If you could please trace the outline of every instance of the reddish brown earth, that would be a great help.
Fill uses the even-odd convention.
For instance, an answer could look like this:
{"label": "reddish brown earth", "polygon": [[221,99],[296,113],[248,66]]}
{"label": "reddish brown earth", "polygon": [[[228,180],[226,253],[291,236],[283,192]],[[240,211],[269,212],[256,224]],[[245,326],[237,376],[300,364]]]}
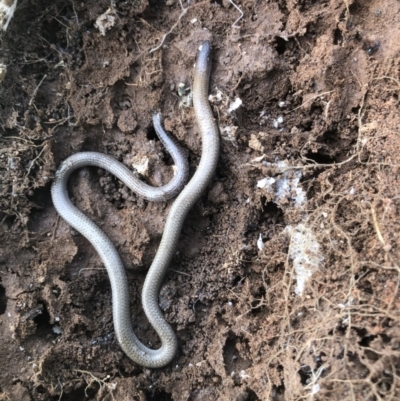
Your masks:
{"label": "reddish brown earth", "polygon": [[[184,14],[178,1],[135,0],[114,2],[110,12],[114,25],[102,36],[94,23],[110,6],[109,0],[20,1],[13,20],[1,40],[1,60],[9,69],[0,89],[0,400],[105,400],[172,400],[176,401],[223,400],[395,400],[400,398],[400,175],[399,104],[400,78],[400,4],[398,0],[237,0],[241,15],[229,0],[193,1]],[[160,302],[179,339],[179,353],[171,365],[154,371],[135,365],[122,352],[114,336],[109,279],[98,256],[88,242],[59,218],[51,202],[50,185],[57,166],[68,156],[84,149],[110,154],[130,167],[148,158],[150,170],[141,177],[156,186],[166,182],[172,177],[171,160],[155,136],[150,117],[159,108],[165,116],[165,125],[187,150],[192,175],[200,158],[201,142],[193,111],[176,92],[180,82],[190,89],[195,52],[203,39],[211,39],[214,49],[211,85],[214,113],[221,129],[222,149],[214,181],[186,219],[178,250],[161,292]],[[117,247],[128,269],[134,330],[144,342],[156,348],[160,342],[141,311],[140,293],[147,269],[154,257],[171,203],[151,204],[131,193],[110,174],[89,167],[76,173],[70,180],[70,194],[76,204],[105,230]],[[304,248],[303,267],[314,270],[301,295],[298,289],[295,246]],[[284,196],[276,194],[284,179],[293,182]],[[243,106],[229,113],[230,104],[239,97]],[[295,192],[305,198],[296,205]],[[258,182],[269,177],[270,187]],[[308,248],[305,234],[314,245]]]}

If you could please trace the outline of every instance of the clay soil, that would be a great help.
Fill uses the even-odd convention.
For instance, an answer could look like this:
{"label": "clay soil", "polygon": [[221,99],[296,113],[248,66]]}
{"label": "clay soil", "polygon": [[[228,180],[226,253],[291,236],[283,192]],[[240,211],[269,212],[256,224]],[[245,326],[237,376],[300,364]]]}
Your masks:
{"label": "clay soil", "polygon": [[[0,91],[0,401],[135,400],[237,400],[400,400],[400,132],[399,98],[400,84],[400,4],[398,0],[243,0],[166,1],[142,0],[123,1],[21,0],[7,31],[1,37],[1,61],[8,66]],[[210,97],[221,136],[220,160],[212,183],[190,213],[182,231],[180,243],[160,293],[160,305],[178,337],[179,351],[172,363],[163,369],[145,369],[135,364],[121,351],[113,330],[110,282],[100,259],[87,240],[61,220],[52,205],[50,189],[56,169],[66,157],[83,150],[108,153],[138,172],[140,178],[157,187],[173,177],[172,161],[156,137],[151,119],[154,111],[162,110],[166,127],[186,149],[192,176],[201,156],[201,139],[190,100],[193,66],[198,45],[207,38],[214,44]],[[127,268],[134,330],[142,341],[155,349],[161,343],[142,312],[140,295],[146,272],[155,255],[172,202],[150,203],[135,195],[109,173],[95,168],[84,168],[70,177],[69,192],[73,202],[106,232],[118,249]],[[97,19],[103,15],[104,36],[95,25]]]}

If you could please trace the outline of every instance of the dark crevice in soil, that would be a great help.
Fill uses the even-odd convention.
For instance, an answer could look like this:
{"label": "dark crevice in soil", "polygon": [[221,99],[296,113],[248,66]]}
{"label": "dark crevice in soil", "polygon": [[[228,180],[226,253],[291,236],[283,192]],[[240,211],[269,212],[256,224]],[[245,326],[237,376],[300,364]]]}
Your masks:
{"label": "dark crevice in soil", "polygon": [[13,225],[17,218],[17,216],[15,215],[5,215],[5,214],[0,212],[0,221],[8,228],[6,229],[10,229]]}
{"label": "dark crevice in soil", "polygon": [[306,158],[314,161],[315,163],[320,164],[333,164],[335,161],[335,159],[330,156],[326,154],[321,150],[322,151],[316,152],[310,152],[312,151],[307,152],[305,156]]}
{"label": "dark crevice in soil", "polygon": [[[251,366],[251,362],[246,359],[243,355],[247,347],[247,343],[237,336],[234,333],[230,332],[226,341],[223,352],[224,362],[227,375],[231,375],[233,371],[234,372],[239,372],[244,370]],[[235,384],[240,386],[240,381],[235,375]]]}
{"label": "dark crevice in soil", "polygon": [[147,398],[145,399],[148,401],[173,401],[172,395],[164,391],[160,390],[161,391],[146,391],[144,392]]}
{"label": "dark crevice in soil", "polygon": [[159,139],[157,135],[154,127],[153,126],[149,126],[147,130],[147,135],[146,135],[148,140],[154,140],[159,141]]}
{"label": "dark crevice in soil", "polygon": [[275,48],[277,52],[279,55],[283,55],[286,50],[288,45],[288,41],[287,41],[280,37],[276,37],[275,40],[276,44]]}
{"label": "dark crevice in soil", "polygon": [[263,203],[263,220],[267,221],[268,223],[279,224],[283,223],[284,221],[284,217],[282,209],[274,202],[271,201],[269,202],[264,203],[266,199],[263,197],[262,201]]}
{"label": "dark crevice in soil", "polygon": [[246,389],[247,394],[246,401],[260,401],[260,399],[252,389],[248,388],[249,389]]}
{"label": "dark crevice in soil", "polygon": [[361,340],[357,343],[362,347],[369,347],[372,341],[377,338],[377,335],[372,335],[368,333],[366,329],[360,328],[354,328]]}
{"label": "dark crevice in soil", "polygon": [[[0,286],[0,315],[4,314],[6,310],[7,306],[7,301],[6,292],[5,288],[1,285]],[[1,277],[0,280],[1,282]]]}
{"label": "dark crevice in soil", "polygon": [[299,376],[300,374],[300,380],[302,385],[307,385],[312,378],[312,371],[311,367],[307,365],[303,365],[299,371],[298,372]]}
{"label": "dark crevice in soil", "polygon": [[50,323],[50,315],[45,304],[43,302],[42,304],[41,313],[38,313],[37,316],[33,318],[33,320],[37,326],[36,330],[36,334],[44,334],[51,333],[52,331],[52,326]]}
{"label": "dark crevice in soil", "polygon": [[[83,385],[72,391],[68,394],[63,394],[62,398],[60,399],[63,401],[71,401],[90,400],[94,398],[98,391],[98,389],[96,389],[92,388],[96,386],[98,387],[98,385],[96,385],[92,384],[89,388],[87,385]],[[58,400],[60,400],[59,395],[58,398],[54,398]]]}
{"label": "dark crevice in soil", "polygon": [[338,132],[335,128],[334,130],[327,130],[318,140],[318,142],[328,144],[326,145],[331,145],[331,146],[340,142],[340,137]]}
{"label": "dark crevice in soil", "polygon": [[41,394],[45,394],[47,393],[47,389],[42,385],[41,384],[37,386],[35,390],[36,390],[36,393]]}
{"label": "dark crevice in soil", "polygon": [[274,386],[273,389],[272,400],[275,401],[284,401],[285,399],[285,386],[283,385],[279,385],[281,386]]}
{"label": "dark crevice in soil", "polygon": [[50,183],[43,188],[38,188],[34,190],[31,196],[28,195],[27,198],[31,201],[36,205],[40,208],[33,209],[31,217],[34,221],[35,220],[34,216],[33,216],[38,209],[44,208],[44,207],[52,205],[51,195],[50,190],[51,185]]}
{"label": "dark crevice in soil", "polygon": [[342,32],[338,27],[334,32],[334,37],[333,44],[336,45],[341,45],[343,40],[343,37]]}

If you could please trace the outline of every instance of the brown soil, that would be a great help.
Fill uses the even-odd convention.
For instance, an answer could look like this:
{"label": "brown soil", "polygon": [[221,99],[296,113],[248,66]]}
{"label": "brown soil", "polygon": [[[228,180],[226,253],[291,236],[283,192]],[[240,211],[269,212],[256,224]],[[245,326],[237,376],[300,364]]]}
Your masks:
{"label": "brown soil", "polygon": [[[203,400],[394,400],[400,398],[400,187],[399,95],[400,87],[400,4],[398,0],[236,0],[244,16],[233,25],[241,15],[229,0],[194,1],[184,14],[178,1],[135,0],[114,2],[108,14],[110,26],[102,36],[94,23],[110,6],[109,0],[70,1],[22,0],[1,43],[1,58],[9,68],[0,90],[0,400],[148,400],[198,401]],[[201,142],[192,107],[177,92],[179,82],[190,88],[195,54],[203,39],[212,39],[214,50],[210,93],[223,140],[220,159],[213,183],[187,217],[180,244],[159,299],[179,338],[179,353],[171,365],[154,371],[137,366],[123,354],[114,336],[109,279],[98,256],[86,240],[59,218],[51,202],[50,186],[56,167],[69,155],[84,150],[105,152],[131,166],[148,158],[149,172],[142,177],[154,186],[167,182],[172,176],[171,160],[153,133],[151,114],[160,108],[167,127],[187,150],[192,174],[199,161]],[[143,201],[107,173],[88,167],[70,179],[70,197],[113,239],[128,269],[134,330],[141,339],[156,348],[160,342],[141,311],[140,294],[146,271],[156,251],[172,201],[162,205]],[[299,290],[299,266],[313,273]],[[237,97],[244,103],[237,110],[227,111]],[[285,194],[278,192],[287,183]]]}

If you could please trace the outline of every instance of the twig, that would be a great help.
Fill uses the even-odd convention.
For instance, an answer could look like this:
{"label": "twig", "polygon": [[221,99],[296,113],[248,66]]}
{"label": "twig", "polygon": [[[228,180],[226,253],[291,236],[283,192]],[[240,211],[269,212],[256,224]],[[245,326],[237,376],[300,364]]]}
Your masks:
{"label": "twig", "polygon": [[79,21],[78,16],[75,9],[74,5],[74,1],[72,0],[72,6],[76,19],[77,25],[79,25]]}
{"label": "twig", "polygon": [[296,110],[300,108],[309,102],[313,100],[326,94],[329,94],[335,91],[333,90],[331,91],[324,92],[320,94],[318,94],[316,95],[307,100],[299,106],[289,111],[291,111],[291,112]]}
{"label": "twig", "polygon": [[399,87],[400,90],[400,84],[399,80],[396,79],[390,76],[380,76],[382,77],[377,77],[372,79],[372,81],[379,80],[388,79],[393,81],[397,83]]}
{"label": "twig", "polygon": [[149,53],[152,53],[162,47],[166,38],[176,27],[179,23],[181,19],[185,16],[189,8],[190,7],[184,8],[182,5],[182,3],[180,3],[182,8],[182,11],[178,18],[178,19],[175,23],[165,35],[163,36],[159,45],[149,51]]}
{"label": "twig", "polygon": [[374,227],[379,240],[384,248],[385,248],[386,244],[384,239],[381,233],[377,220],[375,209],[371,206],[371,213]]}
{"label": "twig", "polygon": [[28,105],[31,106],[36,95],[39,88],[43,82],[44,80],[47,76],[47,74],[45,74],[42,79],[39,83],[35,89],[29,102]]}
{"label": "twig", "polygon": [[57,231],[60,219],[60,215],[57,215],[57,218],[55,226],[53,230],[52,237],[52,241],[54,241],[56,233],[56,231]]}
{"label": "twig", "polygon": [[[85,389],[85,394],[87,397],[87,390],[91,385],[94,382],[98,384],[100,388],[101,391],[105,388],[106,388],[111,396],[112,400],[115,400],[113,393],[116,387],[116,383],[107,383],[106,381],[110,379],[110,375],[108,375],[103,379],[97,378],[94,374],[89,371],[81,370],[77,369],[74,371],[82,374],[85,381],[86,381],[87,385]],[[85,376],[85,374],[89,376],[88,381]]]}
{"label": "twig", "polygon": [[202,1],[191,6],[184,8],[182,4],[181,0],[180,0],[180,4],[182,9],[182,11],[178,18],[176,22],[170,29],[162,38],[160,44],[154,48],[149,50],[149,53],[152,53],[162,47],[163,44],[166,38],[176,27],[179,23],[180,21],[186,14],[190,9],[204,5],[209,2],[207,1],[209,0]]}
{"label": "twig", "polygon": [[176,269],[169,269],[169,270],[178,274],[184,275],[190,277],[191,277],[191,275],[187,273],[175,270]]}
{"label": "twig", "polygon": [[29,175],[32,168],[36,161],[39,159],[43,152],[46,146],[46,144],[44,144],[43,147],[39,153],[31,162],[28,170],[25,176],[25,178]]}
{"label": "twig", "polygon": [[244,14],[240,8],[231,0],[228,1],[237,9],[237,11],[241,14],[240,16],[232,25],[233,28],[240,28],[240,27],[236,25],[239,21],[243,18]]}
{"label": "twig", "polygon": [[62,383],[61,383],[59,378],[57,378],[57,380],[61,389],[60,395],[58,401],[61,401],[63,394],[63,387]]}
{"label": "twig", "polygon": [[82,271],[87,270],[107,270],[104,268],[83,268],[79,270],[78,275],[78,276],[80,275]]}

